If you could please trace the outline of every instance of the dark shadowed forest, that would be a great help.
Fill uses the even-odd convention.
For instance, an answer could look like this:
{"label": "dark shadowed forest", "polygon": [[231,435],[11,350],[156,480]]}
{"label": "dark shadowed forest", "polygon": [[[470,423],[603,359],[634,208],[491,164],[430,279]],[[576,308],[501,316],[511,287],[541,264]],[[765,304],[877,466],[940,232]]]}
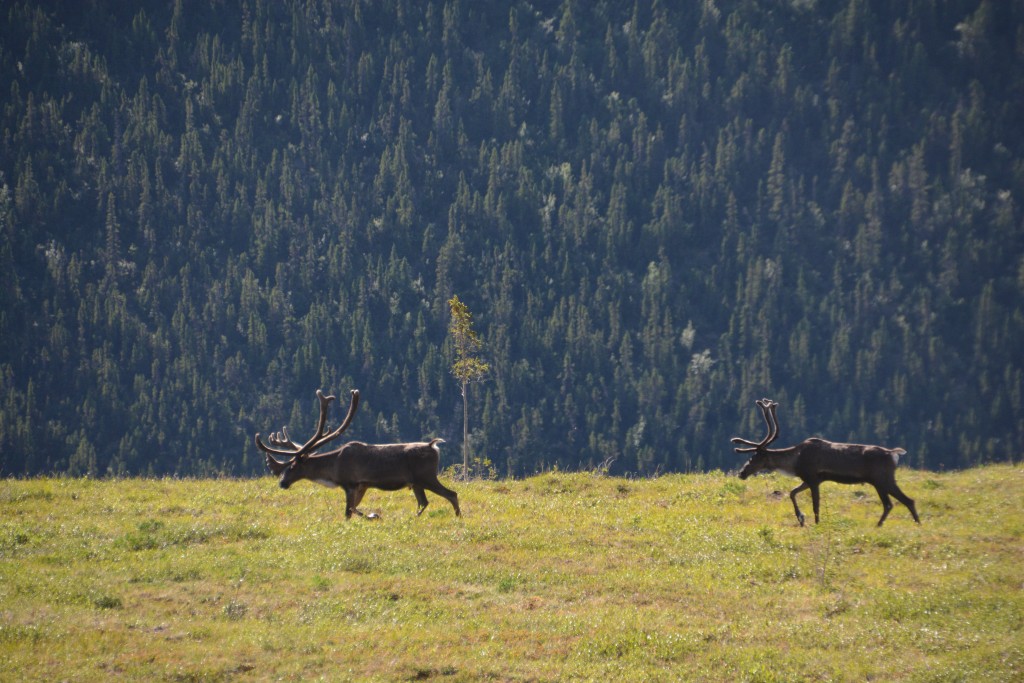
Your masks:
{"label": "dark shadowed forest", "polygon": [[460,462],[463,412],[445,303],[456,294],[471,310],[489,374],[469,387],[470,432],[478,473],[520,476],[541,470],[601,467],[637,475],[737,467],[728,437],[761,435],[756,397],[778,400],[782,446],[811,435],[905,447],[911,466],[939,469],[1020,458],[1024,438],[1024,3],[993,0],[712,0],[685,2],[399,0],[150,2],[16,0],[3,5],[0,32],[0,475],[250,475],[265,471],[251,436],[287,425],[298,438],[314,430],[317,387],[342,395],[358,387],[364,401],[346,437],[374,441],[446,438],[442,467]]}

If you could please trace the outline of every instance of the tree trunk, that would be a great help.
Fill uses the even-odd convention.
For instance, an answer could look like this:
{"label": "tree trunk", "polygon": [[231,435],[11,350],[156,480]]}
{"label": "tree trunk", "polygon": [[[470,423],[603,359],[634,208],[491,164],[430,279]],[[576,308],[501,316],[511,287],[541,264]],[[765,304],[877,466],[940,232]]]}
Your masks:
{"label": "tree trunk", "polygon": [[468,466],[469,452],[468,421],[468,408],[467,383],[463,382],[462,386],[463,410],[464,415],[463,434],[463,480],[469,481],[469,470]]}

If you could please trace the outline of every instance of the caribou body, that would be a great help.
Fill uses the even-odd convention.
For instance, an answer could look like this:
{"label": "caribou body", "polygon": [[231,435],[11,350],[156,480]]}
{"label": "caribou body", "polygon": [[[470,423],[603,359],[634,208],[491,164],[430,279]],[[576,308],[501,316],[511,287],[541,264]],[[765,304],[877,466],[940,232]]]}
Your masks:
{"label": "caribou body", "polygon": [[359,392],[353,389],[348,413],[340,426],[325,435],[328,407],[335,398],[317,390],[320,412],[316,434],[302,445],[293,442],[285,429],[270,436],[268,446],[257,433],[254,439],[258,448],[265,453],[267,467],[276,476],[280,476],[279,485],[286,490],[295,482],[305,479],[333,488],[342,488],[346,497],[346,519],[353,514],[364,515],[358,508],[367,489],[373,488],[390,491],[411,487],[418,503],[417,516],[429,505],[424,491],[430,491],[448,499],[458,517],[461,513],[457,494],[440,483],[437,476],[442,439],[436,438],[428,442],[384,444],[370,444],[354,441],[328,452],[314,453],[318,448],[341,435],[351,423],[359,404]]}
{"label": "caribou body", "polygon": [[882,526],[893,507],[890,495],[908,507],[916,523],[920,522],[914,501],[900,490],[895,479],[895,472],[900,457],[907,452],[903,449],[869,445],[838,443],[819,438],[810,438],[789,448],[771,449],[767,447],[778,438],[779,430],[776,411],[778,404],[770,399],[761,399],[755,402],[761,410],[768,429],[766,436],[758,443],[737,437],[732,438],[736,452],[752,454],[739,473],[741,479],[763,472],[778,471],[800,478],[803,482],[789,493],[801,527],[805,520],[796,500],[797,494],[807,489],[811,491],[815,522],[819,522],[820,484],[826,481],[848,484],[870,484],[875,488],[884,507],[877,525]]}

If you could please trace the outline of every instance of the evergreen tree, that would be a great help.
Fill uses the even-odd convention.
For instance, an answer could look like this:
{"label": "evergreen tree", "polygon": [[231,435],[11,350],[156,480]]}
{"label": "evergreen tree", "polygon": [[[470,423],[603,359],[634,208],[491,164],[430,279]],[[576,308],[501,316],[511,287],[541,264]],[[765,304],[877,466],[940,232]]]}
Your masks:
{"label": "evergreen tree", "polygon": [[[988,0],[798,3],[557,2],[496,4],[436,0],[329,4],[297,0],[136,7],[14,0],[0,27],[0,472],[19,474],[252,474],[259,471],[250,433],[287,419],[299,398],[318,386],[359,385],[375,418],[363,425],[374,439],[463,429],[466,465],[470,442],[509,475],[610,464],[614,474],[735,466],[727,439],[749,419],[751,400],[768,395],[784,404],[796,432],[903,445],[916,466],[951,467],[1014,457],[1024,446],[1018,342],[1024,332],[1024,152],[1019,95],[1024,89],[1024,5]],[[488,378],[457,413],[445,347],[451,292],[469,292],[488,311]]]}
{"label": "evergreen tree", "polygon": [[450,313],[449,333],[454,349],[454,359],[450,370],[459,382],[463,406],[463,477],[469,478],[470,446],[468,425],[469,415],[468,386],[485,378],[490,370],[490,365],[481,359],[480,353],[484,345],[472,327],[472,316],[467,306],[455,294],[448,302]]}

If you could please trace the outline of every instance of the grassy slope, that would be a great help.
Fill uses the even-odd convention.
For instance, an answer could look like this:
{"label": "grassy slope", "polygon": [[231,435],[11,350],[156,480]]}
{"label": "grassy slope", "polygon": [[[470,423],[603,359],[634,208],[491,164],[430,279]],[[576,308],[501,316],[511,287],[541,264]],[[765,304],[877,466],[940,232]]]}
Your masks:
{"label": "grassy slope", "polygon": [[610,680],[836,680],[1007,681],[1024,677],[1024,467],[992,466],[948,475],[900,470],[900,485],[917,501],[924,523],[919,528],[899,505],[881,530],[873,526],[881,509],[872,489],[825,485],[822,525],[798,528],[785,492],[795,481],[769,476],[744,482],[717,473],[630,481],[583,474],[545,474],[524,481],[457,483],[465,516],[456,520],[448,503],[432,495],[429,510],[417,519],[412,492],[370,492],[363,507],[381,512],[381,520],[342,520],[340,494],[305,482],[283,492],[270,480],[0,481],[0,680],[104,680],[112,677],[153,680]]}

